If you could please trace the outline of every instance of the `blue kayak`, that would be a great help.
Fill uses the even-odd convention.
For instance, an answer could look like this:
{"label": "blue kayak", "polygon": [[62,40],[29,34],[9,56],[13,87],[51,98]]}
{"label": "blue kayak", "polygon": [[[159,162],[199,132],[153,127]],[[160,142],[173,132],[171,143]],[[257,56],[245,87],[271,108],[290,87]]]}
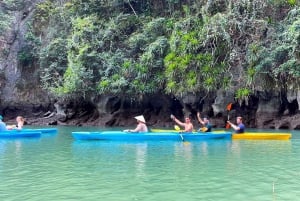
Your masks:
{"label": "blue kayak", "polygon": [[41,137],[41,132],[33,131],[14,130],[10,130],[8,131],[1,131],[0,134],[0,138],[12,139],[17,138],[32,138]]}
{"label": "blue kayak", "polygon": [[41,132],[43,134],[55,134],[59,131],[58,130],[57,128],[23,128],[22,131],[31,132]]}
{"label": "blue kayak", "polygon": [[221,132],[213,133],[215,132],[197,133],[185,133],[163,132],[152,132],[140,133],[136,133],[117,131],[105,131],[101,132],[72,132],[72,135],[74,139],[79,140],[104,140],[127,141],[147,141],[151,140],[151,141],[155,140],[160,141],[166,140],[179,141],[194,141],[214,139],[231,139],[231,132]]}

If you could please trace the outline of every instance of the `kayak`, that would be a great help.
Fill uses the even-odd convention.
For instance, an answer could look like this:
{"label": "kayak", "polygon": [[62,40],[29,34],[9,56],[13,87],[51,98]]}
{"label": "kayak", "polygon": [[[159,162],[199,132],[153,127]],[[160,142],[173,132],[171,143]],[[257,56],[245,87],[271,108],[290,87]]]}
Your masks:
{"label": "kayak", "polygon": [[23,128],[22,131],[24,131],[29,132],[27,131],[34,132],[41,132],[43,134],[55,134],[59,131],[58,130],[57,128]]}
{"label": "kayak", "polygon": [[232,134],[232,139],[237,140],[272,140],[289,140],[292,136],[292,134],[290,133],[272,133],[260,132],[256,133],[246,132],[247,133],[239,134]]}
{"label": "kayak", "polygon": [[[184,130],[179,130],[179,131],[172,129],[174,130],[170,129],[150,129],[152,133],[153,132],[174,132],[172,133],[184,132]],[[193,133],[195,132],[197,131],[193,131]]]}
{"label": "kayak", "polygon": [[0,138],[12,139],[17,138],[28,138],[41,137],[41,132],[33,131],[14,130],[10,130],[8,131],[1,131],[0,134]]}
{"label": "kayak", "polygon": [[[184,130],[178,130],[180,131],[169,129],[151,129],[151,132],[156,132],[154,133],[161,132],[174,132],[172,133],[184,132]],[[221,133],[226,132],[228,131],[222,130],[214,130],[211,132],[216,133]],[[199,132],[195,130],[191,133],[206,133],[204,132],[199,131],[201,132]]]}
{"label": "kayak", "polygon": [[156,132],[135,133],[119,131],[104,131],[102,132],[72,132],[72,136],[77,140],[105,140],[128,141],[155,141],[153,140],[160,141],[170,140],[173,141],[194,141],[214,139],[231,139],[231,132],[216,133],[212,132],[200,133],[184,133],[164,132],[160,132],[154,133]]}
{"label": "kayak", "polygon": [[[236,139],[253,140],[287,140],[291,138],[293,136],[289,133],[280,133],[262,132],[245,132],[247,133],[239,134],[232,134],[232,139],[238,140]],[[161,129],[151,129],[152,132],[178,132],[178,131],[170,129],[171,130]],[[225,131],[219,130],[215,130],[213,132],[218,133],[227,132]],[[197,132],[192,132],[195,133]]]}

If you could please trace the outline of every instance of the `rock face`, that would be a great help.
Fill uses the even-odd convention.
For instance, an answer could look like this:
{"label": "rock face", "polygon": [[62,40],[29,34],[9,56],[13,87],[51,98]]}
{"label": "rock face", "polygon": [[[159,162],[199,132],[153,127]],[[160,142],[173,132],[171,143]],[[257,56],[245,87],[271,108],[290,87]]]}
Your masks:
{"label": "rock face", "polygon": [[15,116],[15,111],[22,115],[28,114],[33,115],[37,113],[42,109],[47,111],[50,104],[50,100],[46,92],[39,88],[39,80],[33,74],[37,73],[37,65],[27,66],[21,65],[18,60],[18,56],[19,50],[23,47],[26,33],[28,28],[27,23],[28,19],[30,19],[35,5],[40,0],[35,0],[31,1],[24,1],[22,5],[24,6],[22,10],[14,12],[14,19],[11,28],[4,37],[1,47],[2,52],[5,50],[0,63],[0,88],[1,94],[0,101],[2,114],[7,114],[8,117]]}
{"label": "rock face", "polygon": [[[234,122],[236,116],[243,116],[247,127],[255,128],[274,129],[300,129],[300,114],[296,111],[290,111],[286,110],[281,114],[282,108],[288,108],[288,105],[283,106],[278,97],[273,96],[268,99],[254,97],[250,99],[250,105],[245,105],[230,101],[230,97],[224,96],[227,93],[217,93],[219,94],[209,100],[205,99],[206,103],[199,103],[199,98],[179,99],[165,95],[159,94],[147,97],[142,100],[132,100],[116,96],[106,96],[96,97],[90,101],[83,100],[77,101],[61,101],[51,102],[51,99],[44,104],[24,104],[20,103],[13,105],[1,106],[1,112],[5,117],[5,121],[12,122],[17,115],[24,115],[28,124],[33,125],[74,125],[81,126],[85,125],[96,126],[109,126],[118,127],[135,126],[136,120],[132,117],[143,114],[147,122],[150,127],[173,127],[174,125],[170,118],[170,114],[173,114],[183,121],[186,115],[190,116],[196,128],[200,126],[196,118],[197,111],[201,111],[202,116],[209,117],[214,127],[223,128],[228,117]],[[229,101],[233,103],[232,109],[228,112],[225,108]],[[294,113],[292,116],[290,112]]]}

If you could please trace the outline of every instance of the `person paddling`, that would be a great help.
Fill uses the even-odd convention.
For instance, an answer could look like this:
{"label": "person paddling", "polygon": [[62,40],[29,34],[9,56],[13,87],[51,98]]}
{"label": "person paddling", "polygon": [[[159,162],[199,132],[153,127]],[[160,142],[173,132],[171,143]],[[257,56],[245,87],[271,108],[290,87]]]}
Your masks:
{"label": "person paddling", "polygon": [[173,115],[171,115],[171,119],[173,120],[179,125],[183,127],[184,127],[184,132],[193,132],[193,124],[192,124],[190,119],[189,117],[185,117],[185,123],[180,121],[181,120],[179,120]]}
{"label": "person paddling", "polygon": [[16,129],[22,129],[24,125],[25,121],[25,118],[21,116],[17,116],[16,118],[17,126],[16,124]]}
{"label": "person paddling", "polygon": [[235,131],[235,132],[241,134],[239,133],[244,133],[245,131],[245,124],[244,126],[243,121],[242,116],[241,118],[240,116],[236,118],[237,125],[234,124],[229,121],[227,121],[230,125]]}
{"label": "person paddling", "polygon": [[16,119],[17,124],[15,125],[8,125],[7,128],[9,130],[15,129],[20,130],[22,129],[25,122],[25,118],[24,118],[21,116],[17,116]]}
{"label": "person paddling", "polygon": [[6,124],[1,120],[3,120],[3,116],[1,114],[0,117],[0,131],[7,131],[7,127]]}
{"label": "person paddling", "polygon": [[201,123],[203,127],[199,129],[199,131],[206,132],[211,132],[212,128],[212,126],[209,121],[209,119],[205,117],[205,118],[202,119],[204,120],[201,119],[200,112],[197,113],[197,118],[200,123]]}
{"label": "person paddling", "polygon": [[134,117],[137,121],[138,124],[136,128],[133,130],[127,129],[129,130],[124,130],[124,132],[148,132],[148,130],[145,119],[143,115],[138,116]]}

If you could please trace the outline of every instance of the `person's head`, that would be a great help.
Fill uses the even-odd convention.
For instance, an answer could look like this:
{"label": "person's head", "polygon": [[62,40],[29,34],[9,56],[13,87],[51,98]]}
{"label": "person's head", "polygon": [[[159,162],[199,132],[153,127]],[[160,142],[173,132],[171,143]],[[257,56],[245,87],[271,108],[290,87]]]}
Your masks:
{"label": "person's head", "polygon": [[21,116],[17,116],[16,119],[17,122],[20,123],[18,122],[24,123],[25,119]]}
{"label": "person's head", "polygon": [[185,121],[186,123],[190,123],[191,121],[190,117],[186,116],[188,117],[185,117]]}
{"label": "person's head", "polygon": [[243,120],[242,117],[239,116],[236,118],[237,124],[242,123]]}
{"label": "person's head", "polygon": [[204,123],[209,123],[209,119],[206,117],[203,118]]}

